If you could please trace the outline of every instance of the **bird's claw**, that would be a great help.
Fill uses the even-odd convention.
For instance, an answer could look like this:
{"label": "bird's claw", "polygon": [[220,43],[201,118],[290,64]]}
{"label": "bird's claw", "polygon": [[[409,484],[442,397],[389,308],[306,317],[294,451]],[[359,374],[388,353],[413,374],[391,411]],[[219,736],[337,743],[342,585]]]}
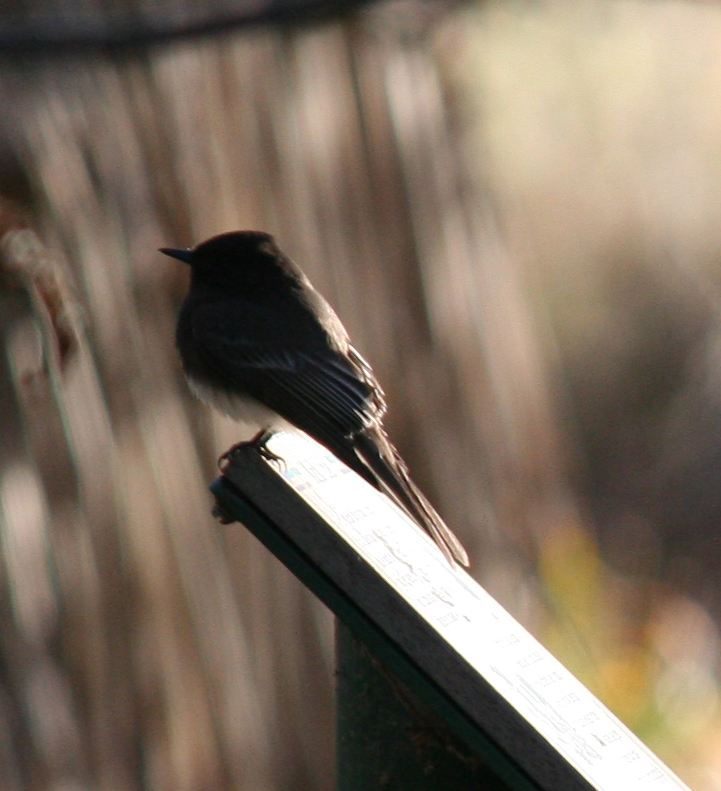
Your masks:
{"label": "bird's claw", "polygon": [[220,456],[217,463],[220,471],[224,473],[232,461],[233,457],[240,449],[250,447],[254,449],[264,460],[271,462],[276,462],[285,470],[285,460],[276,454],[267,447],[267,444],[273,435],[272,431],[265,429],[257,433],[252,439],[237,443],[230,448]]}

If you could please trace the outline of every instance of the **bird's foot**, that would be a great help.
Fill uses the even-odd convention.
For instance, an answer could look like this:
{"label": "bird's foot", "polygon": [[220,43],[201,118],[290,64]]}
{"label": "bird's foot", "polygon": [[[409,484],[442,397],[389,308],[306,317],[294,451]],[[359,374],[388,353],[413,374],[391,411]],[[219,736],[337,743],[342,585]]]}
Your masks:
{"label": "bird's foot", "polygon": [[285,462],[283,458],[272,452],[266,445],[275,432],[268,429],[263,429],[256,434],[252,439],[237,443],[220,456],[217,463],[221,472],[225,472],[233,457],[237,451],[243,448],[252,447],[263,458],[267,461],[278,462],[281,466],[285,466]]}

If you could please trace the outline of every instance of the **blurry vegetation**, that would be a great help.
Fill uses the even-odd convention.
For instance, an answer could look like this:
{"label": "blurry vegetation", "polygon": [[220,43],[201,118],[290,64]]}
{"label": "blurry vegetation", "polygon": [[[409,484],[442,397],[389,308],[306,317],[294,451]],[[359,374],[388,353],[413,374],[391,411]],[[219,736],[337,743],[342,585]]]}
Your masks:
{"label": "blurry vegetation", "polygon": [[721,245],[721,105],[719,101],[721,12],[717,5],[676,2],[592,2],[490,3],[469,14],[476,28],[461,57],[453,59],[453,74],[465,86],[463,116],[472,118],[465,135],[467,162],[482,163],[482,175],[510,257],[517,262],[523,292],[533,308],[534,330],[559,433],[565,478],[574,495],[566,501],[567,514],[539,536],[539,576],[547,610],[538,634],[695,789],[721,788],[719,688],[719,650],[721,534],[721,370],[719,357]]}
{"label": "blurry vegetation", "polygon": [[0,71],[0,344],[0,625],[0,789],[330,789],[332,779],[332,625],[327,614],[240,526],[219,529],[208,513],[214,460],[242,431],[192,399],[182,379],[171,339],[187,273],[155,252],[162,245],[182,246],[235,227],[272,231],[338,310],[388,392],[390,430],[417,477],[469,548],[480,580],[698,791],[721,789],[719,674],[721,603],[721,332],[718,292],[721,245],[721,8],[715,4],[630,0],[496,0],[462,8],[403,0],[303,28],[258,27],[146,48],[5,56]]}

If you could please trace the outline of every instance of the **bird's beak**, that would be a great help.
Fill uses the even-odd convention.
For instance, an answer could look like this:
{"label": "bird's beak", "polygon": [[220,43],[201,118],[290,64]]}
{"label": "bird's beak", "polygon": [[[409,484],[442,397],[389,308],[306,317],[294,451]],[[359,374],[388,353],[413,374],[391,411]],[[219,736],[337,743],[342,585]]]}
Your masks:
{"label": "bird's beak", "polygon": [[192,253],[191,249],[160,248],[159,252],[189,264],[191,260]]}

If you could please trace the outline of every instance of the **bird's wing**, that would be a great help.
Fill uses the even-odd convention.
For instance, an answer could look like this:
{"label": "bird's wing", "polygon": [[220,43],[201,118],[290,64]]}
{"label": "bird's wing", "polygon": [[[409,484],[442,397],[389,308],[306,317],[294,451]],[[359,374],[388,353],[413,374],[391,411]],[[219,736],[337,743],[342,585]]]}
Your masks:
{"label": "bird's wing", "polygon": [[350,346],[345,355],[323,341],[299,344],[297,335],[289,334],[281,316],[269,322],[267,313],[249,305],[247,311],[238,311],[237,303],[226,309],[217,304],[198,308],[193,313],[194,347],[217,384],[222,382],[225,389],[250,395],[323,444],[340,459],[374,486],[389,495],[433,536],[451,562],[468,565],[468,558],[463,547],[410,478],[405,464],[385,433],[381,420],[386,407],[383,394],[368,363]]}
{"label": "bird's wing", "polygon": [[282,315],[274,316],[249,304],[240,312],[236,305],[217,304],[196,308],[193,314],[193,337],[196,349],[217,382],[223,382],[225,389],[247,393],[320,441],[328,445],[334,439],[350,435],[376,419],[372,388],[361,376],[348,358],[323,342],[320,335],[305,343],[288,330]]}
{"label": "bird's wing", "polygon": [[370,365],[365,359],[354,347],[349,344],[347,351],[347,356],[360,378],[368,387],[371,393],[373,415],[376,421],[381,421],[387,410],[387,405],[385,399],[385,394],[377,379]]}

